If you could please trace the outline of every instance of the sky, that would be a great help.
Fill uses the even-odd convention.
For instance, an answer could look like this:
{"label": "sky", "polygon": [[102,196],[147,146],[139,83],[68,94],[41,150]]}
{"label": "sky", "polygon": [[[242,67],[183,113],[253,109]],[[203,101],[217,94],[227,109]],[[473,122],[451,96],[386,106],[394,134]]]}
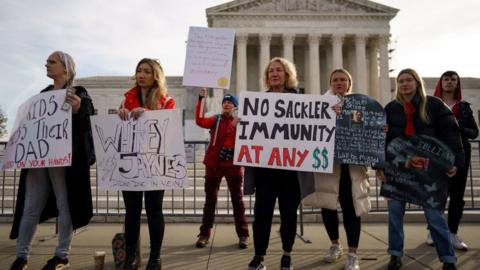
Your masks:
{"label": "sky", "polygon": [[[72,55],[77,65],[77,78],[93,76],[119,76],[132,75],[136,64],[142,57],[159,58],[167,75],[183,75],[188,26],[207,26],[205,9],[217,5],[227,2],[227,0],[127,0],[120,1],[106,0],[83,0],[79,1],[67,0],[0,0],[0,109],[9,117],[8,128],[13,124],[16,111],[19,105],[38,92],[52,81],[45,76],[45,61],[49,54],[56,50],[62,50]],[[375,2],[399,9],[399,13],[391,22],[392,48],[394,48],[390,68],[394,70],[391,76],[403,68],[410,67],[416,69],[423,77],[437,77],[447,69],[457,70],[461,77],[480,77],[478,44],[480,43],[478,11],[480,10],[480,0],[459,0],[455,1],[433,0],[378,0]]]}

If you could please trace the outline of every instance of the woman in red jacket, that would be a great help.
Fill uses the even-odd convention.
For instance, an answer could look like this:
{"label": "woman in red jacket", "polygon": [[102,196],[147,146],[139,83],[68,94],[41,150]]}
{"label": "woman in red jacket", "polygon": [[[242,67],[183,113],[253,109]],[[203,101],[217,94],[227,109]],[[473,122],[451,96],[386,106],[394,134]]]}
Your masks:
{"label": "woman in red jacket", "polygon": [[[137,262],[135,262],[135,256],[140,230],[140,219],[142,208],[142,199],[144,193],[145,195],[145,208],[147,215],[150,238],[150,255],[146,269],[151,270],[161,269],[160,255],[160,251],[163,239],[165,226],[162,208],[164,194],[164,190],[156,190],[152,191],[123,191],[122,193],[126,209],[125,224],[125,232],[126,252],[125,269],[137,269]],[[124,94],[125,99],[118,113],[122,120],[127,120],[131,117],[135,119],[139,118],[145,111],[150,110],[171,109],[175,108],[175,100],[168,95],[165,76],[162,68],[159,62],[152,59],[144,58],[137,64],[135,76],[136,85]]]}
{"label": "woman in red jacket", "polygon": [[248,226],[245,215],[245,210],[242,191],[243,179],[243,174],[242,167],[233,165],[233,153],[235,145],[236,123],[237,118],[233,117],[233,113],[238,105],[236,97],[232,95],[225,95],[222,101],[222,114],[209,117],[204,117],[202,102],[206,95],[206,89],[201,88],[195,114],[197,125],[203,128],[210,129],[210,142],[206,151],[204,162],[206,167],[205,184],[205,192],[206,198],[203,213],[202,223],[196,244],[197,248],[203,248],[208,242],[210,236],[210,232],[214,221],[215,211],[221,179],[225,177],[230,191],[236,227],[236,231],[239,238],[239,242],[238,246],[242,249],[247,248],[249,235]]}

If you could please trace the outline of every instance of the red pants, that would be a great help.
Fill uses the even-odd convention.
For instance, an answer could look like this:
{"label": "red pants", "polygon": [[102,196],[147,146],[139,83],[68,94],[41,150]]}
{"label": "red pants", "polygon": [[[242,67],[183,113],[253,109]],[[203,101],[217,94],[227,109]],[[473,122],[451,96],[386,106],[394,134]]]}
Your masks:
{"label": "red pants", "polygon": [[215,211],[221,179],[225,177],[227,182],[228,188],[230,192],[237,234],[239,237],[244,236],[249,236],[248,227],[245,215],[245,208],[243,200],[243,193],[242,189],[243,181],[243,174],[242,167],[233,165],[229,162],[224,162],[220,161],[216,167],[217,168],[206,167],[205,186],[204,185],[206,199],[203,211],[203,217],[199,235],[210,237],[210,233],[213,226],[215,215]]}

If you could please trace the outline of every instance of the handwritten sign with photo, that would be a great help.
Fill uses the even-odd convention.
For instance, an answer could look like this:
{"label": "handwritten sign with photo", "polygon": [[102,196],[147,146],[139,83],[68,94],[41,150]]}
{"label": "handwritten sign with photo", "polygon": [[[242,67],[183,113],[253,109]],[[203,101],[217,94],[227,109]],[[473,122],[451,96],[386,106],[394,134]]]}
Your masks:
{"label": "handwritten sign with photo", "polygon": [[419,205],[431,208],[442,208],[447,197],[448,183],[448,178],[445,173],[454,166],[455,156],[445,144],[435,138],[423,135],[408,138],[402,137],[396,138],[390,142],[387,148],[387,162],[385,166],[385,173],[387,182],[382,184],[380,195],[386,197]]}
{"label": "handwritten sign with photo", "polygon": [[333,155],[335,136],[335,123],[336,115],[330,107],[338,102],[338,98],[334,96],[287,94],[251,92],[241,92],[240,97],[239,114],[240,120],[237,126],[236,140],[234,156],[234,163],[238,165],[304,171],[331,173],[333,169]]}
{"label": "handwritten sign with photo", "polygon": [[335,144],[335,159],[344,164],[352,164],[370,166],[383,164],[385,161],[385,141],[386,135],[383,129],[386,122],[386,115],[381,105],[375,100],[368,96],[360,94],[352,94],[344,97],[343,101],[342,112],[337,118]]}
{"label": "handwritten sign with photo", "polygon": [[66,90],[56,90],[54,91],[47,91],[32,97],[22,104],[18,109],[15,122],[8,142],[6,147],[2,165],[2,170],[13,168],[15,169],[28,168],[62,167],[71,165],[72,143],[72,115],[71,108],[67,111],[62,110],[61,107],[65,100]]}
{"label": "handwritten sign with photo", "polygon": [[117,115],[99,116],[91,116],[92,129],[97,160],[97,181],[100,189],[114,191],[118,190],[139,191],[174,189],[180,189],[188,187],[185,153],[180,114],[179,110],[158,110],[145,112],[138,120],[122,121]]}
{"label": "handwritten sign with photo", "polygon": [[192,86],[218,88],[225,89],[229,89],[230,83],[235,32],[233,29],[221,28],[190,27],[188,37],[186,57],[183,81],[183,86]]}

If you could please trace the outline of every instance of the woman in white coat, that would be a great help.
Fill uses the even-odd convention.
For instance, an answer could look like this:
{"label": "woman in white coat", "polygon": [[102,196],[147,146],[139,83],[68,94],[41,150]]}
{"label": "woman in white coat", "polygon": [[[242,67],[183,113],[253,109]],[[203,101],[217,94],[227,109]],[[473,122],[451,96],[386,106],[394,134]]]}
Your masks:
{"label": "woman in white coat", "polygon": [[[361,215],[368,213],[371,207],[368,195],[369,182],[368,181],[367,168],[364,166],[341,164],[335,162],[332,174],[314,173],[315,185],[315,192],[307,196],[303,201],[304,206],[312,206],[318,208],[322,208],[322,215],[323,221],[331,242],[331,246],[324,259],[327,262],[332,263],[338,260],[344,252],[339,240],[339,222],[337,210],[338,203],[340,203],[343,215],[343,221],[347,237],[348,247],[348,254],[345,269],[350,270],[356,270],[360,269],[358,263],[357,250],[359,242],[361,227]],[[341,96],[344,96],[351,92],[352,84],[352,78],[348,71],[344,69],[336,69],[331,73],[330,80],[330,90],[325,94]],[[333,108],[338,115],[341,111],[341,105],[335,105]]]}

